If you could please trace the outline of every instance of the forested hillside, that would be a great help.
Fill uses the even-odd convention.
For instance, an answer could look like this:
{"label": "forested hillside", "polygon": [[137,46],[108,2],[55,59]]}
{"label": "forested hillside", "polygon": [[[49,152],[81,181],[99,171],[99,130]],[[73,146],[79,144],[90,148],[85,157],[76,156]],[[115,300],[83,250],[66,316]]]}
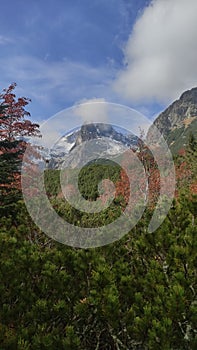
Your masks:
{"label": "forested hillside", "polygon": [[[174,200],[170,210],[161,226],[154,233],[148,233],[148,226],[158,196],[159,186],[158,170],[147,151],[138,157],[149,165],[151,187],[148,204],[142,218],[132,230],[120,240],[103,247],[88,249],[72,248],[56,242],[45,235],[34,223],[28,213],[24,203],[20,187],[20,163],[27,143],[24,136],[39,135],[38,125],[25,119],[28,115],[25,108],[29,101],[23,98],[16,100],[13,85],[0,95],[0,176],[1,180],[0,195],[1,220],[0,237],[0,350],[76,350],[124,350],[193,350],[197,348],[196,329],[197,302],[196,297],[196,225],[197,201],[196,178],[197,142],[191,134],[187,146],[175,156],[175,162],[177,186]],[[73,209],[64,199],[61,190],[58,170],[45,170],[46,190],[51,203],[59,215],[72,223],[88,227],[106,224],[114,220],[124,209],[127,202],[128,180],[121,168],[111,163],[92,164],[82,170],[79,177],[79,187],[83,196],[91,201],[95,200],[99,195],[97,186],[103,177],[109,177],[116,185],[116,197],[109,207],[99,216],[82,213]]]}

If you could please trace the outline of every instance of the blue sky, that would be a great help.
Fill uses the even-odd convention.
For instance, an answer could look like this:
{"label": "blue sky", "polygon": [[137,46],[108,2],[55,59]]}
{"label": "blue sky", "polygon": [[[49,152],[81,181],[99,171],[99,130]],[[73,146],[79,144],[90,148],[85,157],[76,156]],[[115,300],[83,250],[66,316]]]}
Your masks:
{"label": "blue sky", "polygon": [[[187,13],[186,8],[188,1],[168,0],[106,0],[12,0],[1,3],[0,20],[0,66],[1,90],[13,82],[17,82],[17,94],[32,98],[32,102],[28,107],[33,119],[39,121],[46,119],[63,109],[85,100],[101,98],[111,102],[126,104],[143,112],[150,117],[164,108],[185,89],[193,87],[196,81],[196,35],[196,20],[192,17],[197,1],[189,0],[193,7],[191,11]],[[176,37],[186,19],[190,24],[182,44],[178,45]],[[180,55],[185,44],[188,51],[191,47],[193,55],[187,55],[186,63],[179,61],[179,68],[175,62]],[[166,31],[165,18],[168,13],[169,27]],[[172,37],[176,47],[170,46],[168,38]],[[159,45],[162,58],[156,51]],[[173,4],[177,3],[175,12]],[[157,17],[159,22],[155,23]]]}

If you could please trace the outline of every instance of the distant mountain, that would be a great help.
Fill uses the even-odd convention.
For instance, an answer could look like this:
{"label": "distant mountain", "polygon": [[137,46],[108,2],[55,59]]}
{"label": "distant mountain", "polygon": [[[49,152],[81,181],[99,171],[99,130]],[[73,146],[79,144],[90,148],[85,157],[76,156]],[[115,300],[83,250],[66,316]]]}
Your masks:
{"label": "distant mountain", "polygon": [[[116,156],[128,149],[136,147],[138,140],[137,136],[132,134],[126,130],[119,127],[108,124],[102,123],[91,123],[82,125],[81,127],[70,132],[61,138],[54,146],[50,153],[50,158],[48,166],[50,168],[56,169],[61,167],[64,163],[68,166],[72,168],[72,167],[81,166],[82,163],[88,161],[90,154],[96,158],[111,158]],[[90,142],[94,140],[97,142]]]}
{"label": "distant mountain", "polygon": [[[197,87],[196,87],[184,92],[179,99],[174,102],[163,112],[158,116],[154,122],[154,124],[159,130],[163,135],[173,153],[177,153],[180,149],[185,147],[188,141],[190,133],[192,133],[197,140]],[[152,133],[152,128],[150,128],[148,134]]]}

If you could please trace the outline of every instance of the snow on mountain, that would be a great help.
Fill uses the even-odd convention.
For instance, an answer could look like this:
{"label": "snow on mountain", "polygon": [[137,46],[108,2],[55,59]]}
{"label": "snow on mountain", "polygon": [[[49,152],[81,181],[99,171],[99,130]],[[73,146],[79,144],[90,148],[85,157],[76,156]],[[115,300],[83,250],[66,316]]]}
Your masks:
{"label": "snow on mountain", "polygon": [[[137,136],[134,135],[121,128],[107,124],[101,123],[92,123],[90,124],[85,124],[78,128],[76,128],[63,136],[53,147],[50,151],[50,158],[48,166],[50,168],[61,168],[65,163],[71,167],[80,166],[86,159],[88,162],[88,157],[90,150],[95,158],[101,157],[105,158],[115,156],[123,152],[129,148],[135,148],[138,140]],[[90,143],[87,144],[87,140],[89,143],[91,140],[95,140],[91,144],[91,151],[90,148]]]}

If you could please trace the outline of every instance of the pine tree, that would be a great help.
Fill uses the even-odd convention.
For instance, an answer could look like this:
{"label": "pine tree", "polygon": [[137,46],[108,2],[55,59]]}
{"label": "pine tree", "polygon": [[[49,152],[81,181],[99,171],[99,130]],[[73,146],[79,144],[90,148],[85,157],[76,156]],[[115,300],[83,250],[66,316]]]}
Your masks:
{"label": "pine tree", "polygon": [[197,174],[197,141],[194,136],[193,133],[190,133],[188,143],[188,145],[186,149],[186,153],[188,161],[190,164],[192,171],[193,174],[196,178]]}
{"label": "pine tree", "polygon": [[38,124],[35,124],[25,118],[31,114],[25,110],[25,106],[31,101],[24,97],[16,99],[16,96],[13,92],[16,86],[15,83],[11,85],[0,94],[0,205],[2,213],[7,212],[9,208],[13,207],[15,203],[20,197],[20,166],[23,153],[24,154],[27,143],[24,138],[30,136],[39,136]]}

